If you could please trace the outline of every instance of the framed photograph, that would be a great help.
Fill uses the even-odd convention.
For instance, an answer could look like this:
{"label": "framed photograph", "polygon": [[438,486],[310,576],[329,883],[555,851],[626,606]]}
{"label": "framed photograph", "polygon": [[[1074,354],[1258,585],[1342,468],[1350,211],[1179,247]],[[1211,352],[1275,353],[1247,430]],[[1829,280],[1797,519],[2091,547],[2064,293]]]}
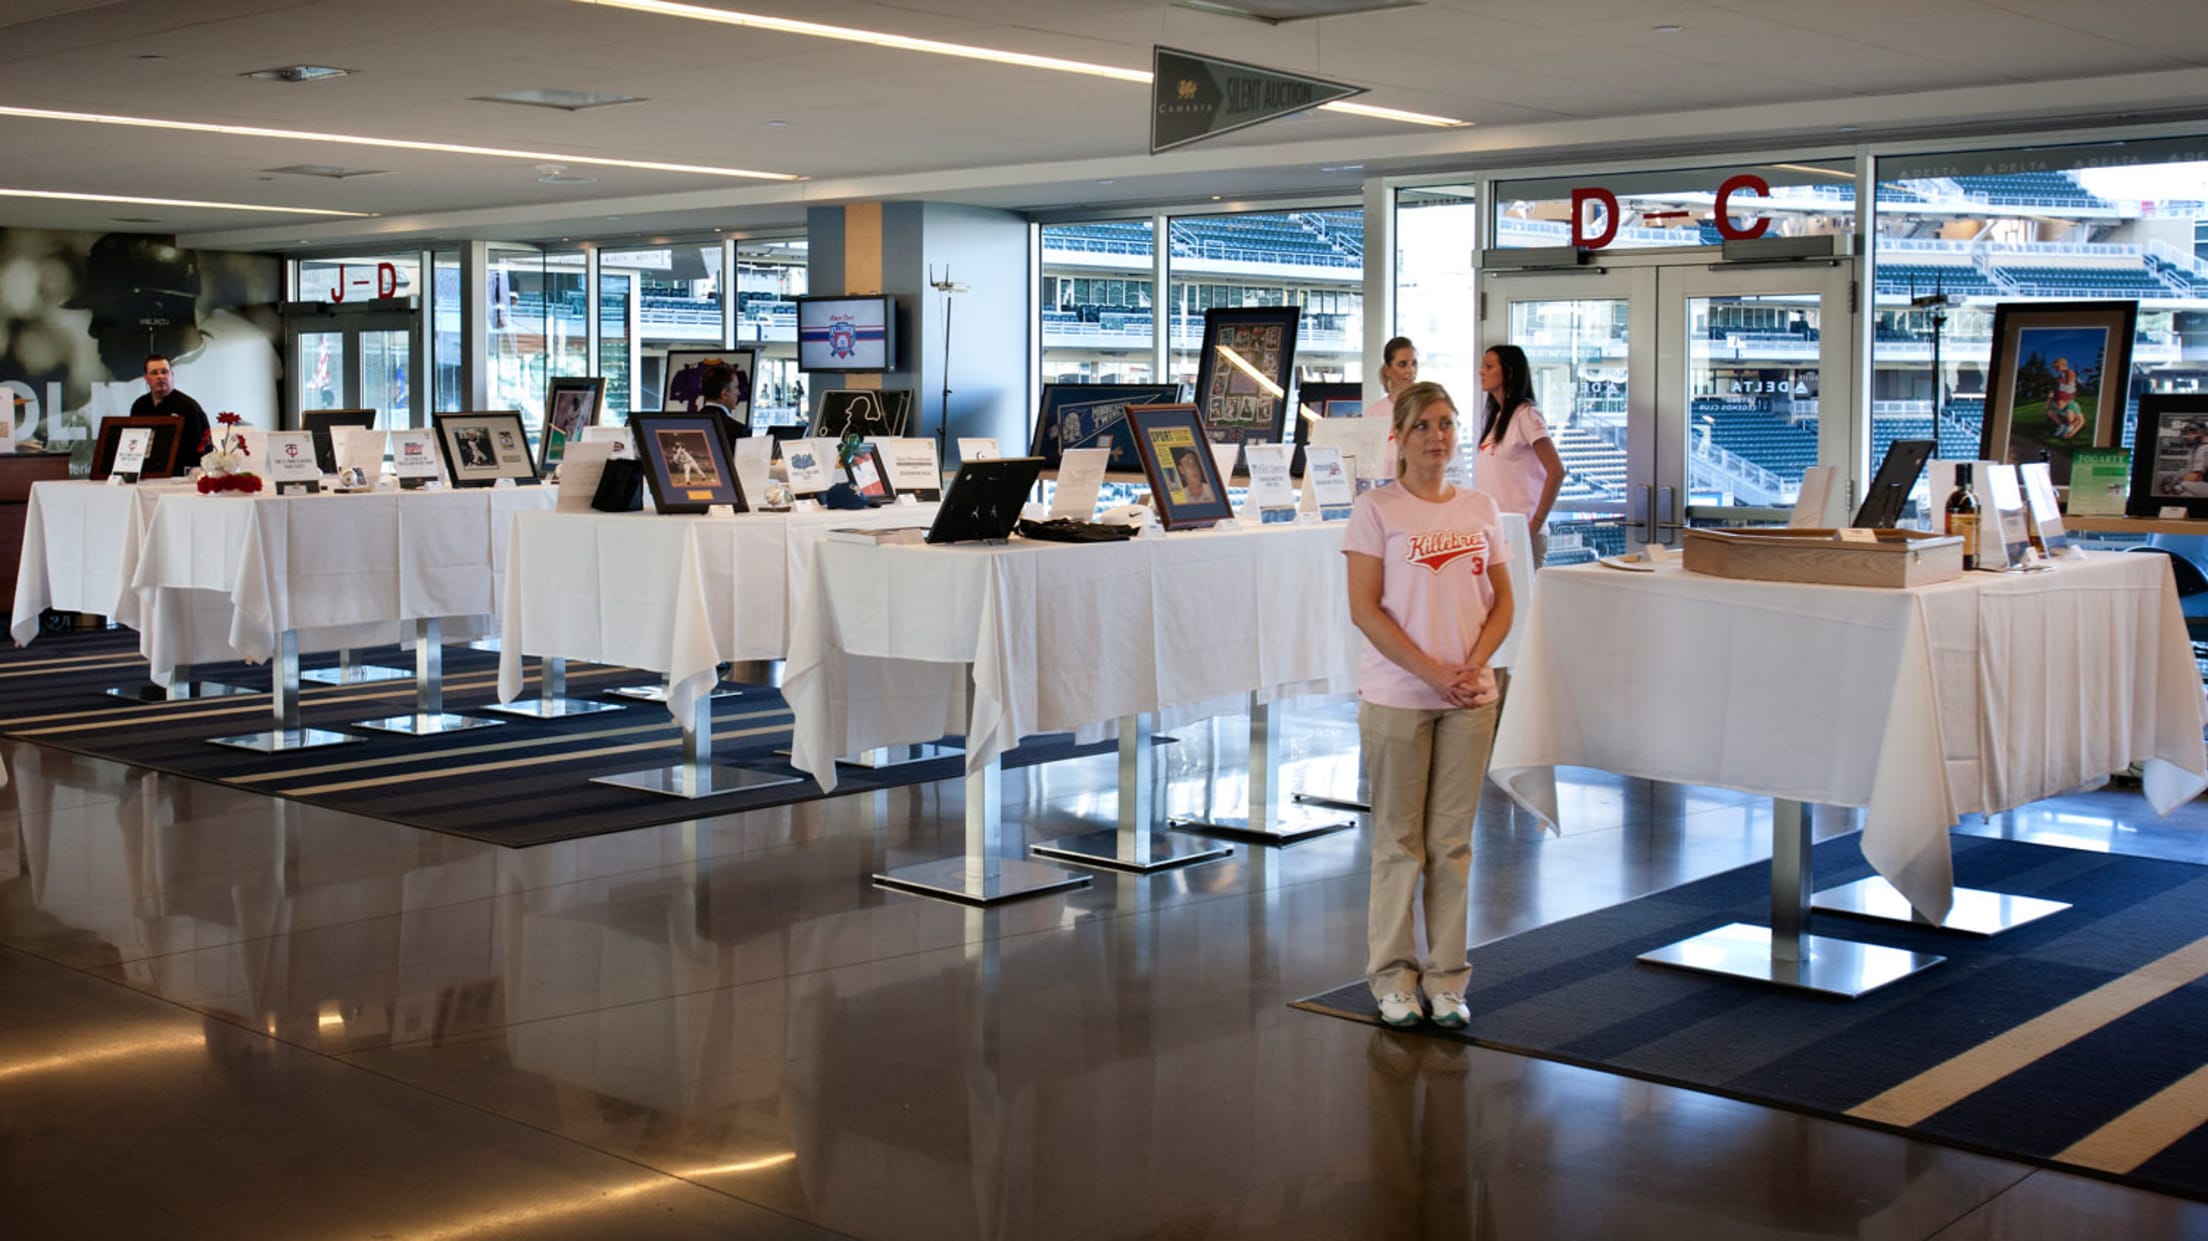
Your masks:
{"label": "framed photograph", "polygon": [[841,439],[854,432],[865,438],[905,436],[911,410],[911,394],[908,390],[832,389],[823,392],[808,429],[808,437]]}
{"label": "framed photograph", "polygon": [[1300,310],[1290,307],[1212,309],[1205,311],[1205,330],[1199,361],[1196,401],[1204,428],[1211,439],[1220,443],[1280,442],[1290,402]]}
{"label": "framed photograph", "polygon": [[697,412],[719,395],[706,391],[707,378],[714,368],[725,366],[733,372],[728,387],[727,408],[738,421],[750,426],[756,364],[756,350],[739,349],[671,349],[665,356],[662,407],[665,411]]}
{"label": "framed photograph", "polygon": [[1059,468],[1063,452],[1069,449],[1101,448],[1110,450],[1108,471],[1133,473],[1141,468],[1133,431],[1126,411],[1132,405],[1166,405],[1181,401],[1180,384],[1133,385],[1050,383],[1043,387],[1029,455],[1044,458],[1047,468]]}
{"label": "framed photograph", "polygon": [[538,475],[519,410],[438,412],[432,416],[449,482],[455,487],[488,487],[503,478],[536,482]]}
{"label": "framed photograph", "polygon": [[548,471],[561,462],[567,445],[579,441],[585,428],[597,425],[606,381],[601,377],[557,377],[549,380],[545,404],[545,423],[540,452],[540,469]]}
{"label": "framed photograph", "polygon": [[[127,428],[148,428],[154,433],[139,478],[144,479],[160,479],[173,477],[178,463],[183,417],[171,415],[148,416],[106,416],[101,419],[89,477],[95,481],[104,480],[111,473],[122,431]],[[185,469],[197,464],[197,457],[184,460]]]}
{"label": "framed photograph", "polygon": [[1165,530],[1205,527],[1233,516],[1225,485],[1195,405],[1134,406],[1127,412],[1136,433],[1138,452]]}
{"label": "framed photograph", "polygon": [[2190,518],[2208,518],[2208,393],[2142,393],[2133,451],[2131,480],[2125,514],[2134,517],[2158,517],[2165,507],[2183,507]]}
{"label": "framed photograph", "polygon": [[856,450],[846,467],[847,478],[855,490],[872,503],[887,503],[895,500],[896,490],[878,444],[868,442]]}
{"label": "framed photograph", "polygon": [[747,506],[716,420],[710,412],[689,413],[669,412],[655,414],[637,413],[630,420],[647,481],[659,512],[672,514],[705,513],[713,505],[728,505],[740,512]]}
{"label": "framed photograph", "polygon": [[1291,477],[1302,478],[1305,462],[1305,448],[1309,442],[1311,424],[1316,419],[1356,415],[1361,415],[1363,405],[1362,384],[1347,382],[1302,382],[1297,387],[1297,414],[1290,437],[1295,448],[1291,463]]}
{"label": "framed photograph", "polygon": [[2057,486],[2069,484],[2073,450],[2110,447],[2119,443],[2126,410],[2131,350],[2139,307],[2135,301],[2084,301],[2049,303],[2003,303],[1996,305],[1980,457],[2012,466],[2046,461]]}

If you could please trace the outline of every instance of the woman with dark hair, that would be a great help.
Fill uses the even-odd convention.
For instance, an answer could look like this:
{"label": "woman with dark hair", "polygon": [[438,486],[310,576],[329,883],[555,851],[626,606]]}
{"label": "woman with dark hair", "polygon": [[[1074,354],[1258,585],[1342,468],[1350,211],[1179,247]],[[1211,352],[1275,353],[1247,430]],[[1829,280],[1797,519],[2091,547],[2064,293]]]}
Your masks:
{"label": "woman with dark hair", "polygon": [[1545,525],[1567,473],[1549,433],[1544,416],[1535,403],[1530,365],[1521,348],[1507,344],[1490,347],[1483,356],[1481,383],[1486,395],[1485,412],[1474,469],[1473,488],[1494,498],[1501,510],[1526,515],[1532,540],[1534,569],[1544,563],[1547,543]]}

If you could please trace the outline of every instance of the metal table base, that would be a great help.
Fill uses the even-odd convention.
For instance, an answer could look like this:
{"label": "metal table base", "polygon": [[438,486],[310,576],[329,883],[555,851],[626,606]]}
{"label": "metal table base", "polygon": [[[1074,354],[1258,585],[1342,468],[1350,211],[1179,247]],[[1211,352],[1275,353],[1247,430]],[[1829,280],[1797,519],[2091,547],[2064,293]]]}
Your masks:
{"label": "metal table base", "polygon": [[540,697],[486,706],[484,710],[505,715],[543,719],[562,718],[625,709],[624,704],[566,697],[566,660],[562,657],[543,657],[539,664]]}
{"label": "metal table base", "polygon": [[1875,876],[1815,893],[1811,906],[1816,910],[1856,918],[1930,926],[1956,933],[1990,937],[2071,908],[2068,903],[1977,889],[1955,888],[1949,915],[1937,925],[1917,914],[1905,898],[1884,879]]}
{"label": "metal table base", "polygon": [[593,778],[590,782],[688,800],[801,782],[798,776],[714,764],[712,760],[713,728],[710,696],[701,695],[694,705],[689,719],[683,721],[681,762]]}
{"label": "metal table base", "polygon": [[339,651],[339,664],[334,668],[309,670],[301,674],[301,681],[315,684],[336,686],[387,682],[406,679],[412,674],[407,669],[375,664],[358,663],[356,651],[345,649]]}
{"label": "metal table base", "polygon": [[301,727],[299,710],[301,690],[297,630],[285,630],[278,635],[270,663],[272,710],[274,729],[267,732],[209,738],[209,744],[265,753],[288,752],[359,742],[364,739],[346,733]]}
{"label": "metal table base", "polygon": [[965,851],[961,856],[902,867],[874,874],[871,880],[878,886],[919,896],[984,907],[1089,885],[1090,875],[1002,856],[1002,766],[993,758],[983,769],[965,776]]}
{"label": "metal table base", "polygon": [[[603,691],[609,696],[622,698],[634,701],[665,705],[669,697],[669,687],[664,683],[653,685],[620,687]],[[706,697],[721,699],[740,697],[743,692],[737,689],[718,685]]]}
{"label": "metal table base", "polygon": [[375,731],[421,736],[442,734],[503,725],[506,721],[445,713],[442,703],[442,626],[440,618],[418,618],[416,622],[416,710],[412,713],[357,722],[352,726]]}
{"label": "metal table base", "polygon": [[192,666],[180,664],[172,670],[171,685],[164,687],[149,681],[136,685],[106,687],[104,694],[127,701],[145,703],[189,700],[240,695],[259,692],[250,688],[222,683],[197,680]]}
{"label": "metal table base", "polygon": [[1721,975],[1844,998],[1855,998],[1943,962],[1943,957],[1807,933],[1811,894],[1810,819],[1802,802],[1773,799],[1772,926],[1764,927],[1735,922],[1642,954],[1636,959],[1651,964]]}
{"label": "metal table base", "polygon": [[1253,692],[1250,702],[1248,813],[1243,817],[1215,816],[1204,819],[1174,819],[1168,824],[1173,828],[1279,846],[1284,846],[1355,827],[1355,821],[1288,808],[1275,809],[1273,791],[1279,780],[1278,762],[1271,738],[1279,731],[1281,705],[1277,702],[1260,704]]}
{"label": "metal table base", "polygon": [[1118,826],[1114,829],[1097,830],[1056,839],[1031,846],[1031,854],[1073,864],[1143,874],[1231,857],[1232,847],[1159,830],[1152,720],[1148,715],[1123,716],[1119,722]]}

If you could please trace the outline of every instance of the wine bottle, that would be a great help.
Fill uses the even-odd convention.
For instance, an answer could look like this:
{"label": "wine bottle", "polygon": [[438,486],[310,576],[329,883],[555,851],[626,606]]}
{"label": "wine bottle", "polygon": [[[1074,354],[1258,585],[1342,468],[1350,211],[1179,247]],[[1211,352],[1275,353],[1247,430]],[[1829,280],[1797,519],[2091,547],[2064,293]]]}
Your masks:
{"label": "wine bottle", "polygon": [[1947,499],[1945,507],[1945,533],[1963,538],[1962,561],[1965,571],[1978,569],[1981,507],[1972,487],[1973,466],[1967,462],[1955,465],[1955,486]]}

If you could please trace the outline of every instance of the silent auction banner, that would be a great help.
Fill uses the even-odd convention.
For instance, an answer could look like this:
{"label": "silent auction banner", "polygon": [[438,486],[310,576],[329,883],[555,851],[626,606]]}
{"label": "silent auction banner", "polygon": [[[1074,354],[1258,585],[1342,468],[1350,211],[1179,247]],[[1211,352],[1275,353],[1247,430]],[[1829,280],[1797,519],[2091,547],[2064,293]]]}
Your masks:
{"label": "silent auction banner", "polygon": [[[13,407],[15,440],[37,439],[53,449],[72,451],[80,468],[90,463],[93,431],[105,415],[124,415],[144,392],[144,359],[150,352],[170,355],[178,389],[196,399],[208,412],[235,411],[250,425],[273,429],[277,422],[282,261],[272,255],[180,249],[169,236],[0,228],[0,394],[0,407]],[[180,449],[179,468],[197,459],[197,445]]]}
{"label": "silent auction banner", "polygon": [[1154,46],[1151,150],[1153,154],[1366,92],[1364,88],[1159,46]]}

